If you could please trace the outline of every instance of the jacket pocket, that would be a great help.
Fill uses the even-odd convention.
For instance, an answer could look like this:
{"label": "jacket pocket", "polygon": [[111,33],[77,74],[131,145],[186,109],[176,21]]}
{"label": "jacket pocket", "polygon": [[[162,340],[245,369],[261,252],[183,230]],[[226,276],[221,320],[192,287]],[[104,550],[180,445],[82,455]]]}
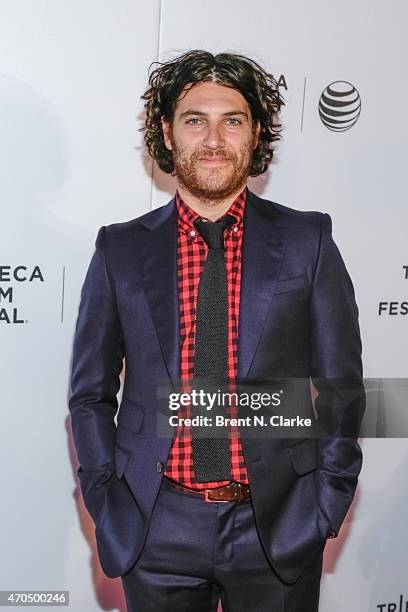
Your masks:
{"label": "jacket pocket", "polygon": [[306,276],[302,275],[304,276],[299,276],[285,279],[281,279],[277,281],[275,295],[300,290],[306,288],[307,285],[306,280]]}
{"label": "jacket pocket", "polygon": [[288,451],[290,455],[293,468],[298,475],[304,475],[318,468],[319,466],[319,449],[317,439],[313,438],[307,438],[301,440],[301,441],[288,447]]}
{"label": "jacket pocket", "polygon": [[132,431],[137,434],[141,429],[144,417],[144,411],[143,407],[139,404],[133,401],[126,398],[122,400],[119,411],[118,416],[118,430],[124,428]]}

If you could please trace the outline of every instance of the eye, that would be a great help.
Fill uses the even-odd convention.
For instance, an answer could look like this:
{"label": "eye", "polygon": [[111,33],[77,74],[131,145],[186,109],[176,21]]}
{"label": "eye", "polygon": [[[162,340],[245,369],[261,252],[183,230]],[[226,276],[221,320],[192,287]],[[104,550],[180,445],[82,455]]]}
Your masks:
{"label": "eye", "polygon": [[199,125],[201,121],[199,118],[195,117],[186,121],[187,124],[195,125]]}
{"label": "eye", "polygon": [[227,119],[227,122],[229,122],[229,125],[234,125],[232,126],[240,125],[242,123],[241,120],[240,120],[236,118],[231,117]]}

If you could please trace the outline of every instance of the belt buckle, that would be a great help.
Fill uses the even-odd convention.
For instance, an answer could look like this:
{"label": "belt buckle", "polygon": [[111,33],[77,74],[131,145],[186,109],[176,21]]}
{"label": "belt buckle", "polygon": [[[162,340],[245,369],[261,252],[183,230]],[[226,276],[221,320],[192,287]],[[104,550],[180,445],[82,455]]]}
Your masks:
{"label": "belt buckle", "polygon": [[222,500],[214,500],[209,498],[208,496],[209,492],[213,489],[205,489],[204,492],[204,498],[205,502],[212,503],[229,503],[229,500],[226,499]]}

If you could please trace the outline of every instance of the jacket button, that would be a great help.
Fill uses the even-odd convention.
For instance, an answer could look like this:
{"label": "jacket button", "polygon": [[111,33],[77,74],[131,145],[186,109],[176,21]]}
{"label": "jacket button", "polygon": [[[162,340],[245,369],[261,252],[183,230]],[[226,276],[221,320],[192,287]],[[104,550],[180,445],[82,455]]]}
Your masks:
{"label": "jacket button", "polygon": [[163,465],[159,460],[156,464],[156,470],[157,472],[161,472],[163,469]]}

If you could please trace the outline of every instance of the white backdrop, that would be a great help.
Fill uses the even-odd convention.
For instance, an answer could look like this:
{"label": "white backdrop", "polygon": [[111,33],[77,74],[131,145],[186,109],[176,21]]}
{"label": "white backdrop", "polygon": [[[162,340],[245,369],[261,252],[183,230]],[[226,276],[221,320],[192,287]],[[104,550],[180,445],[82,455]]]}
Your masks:
{"label": "white backdrop", "polygon": [[[128,220],[170,200],[175,184],[144,157],[140,132],[142,105],[140,96],[146,88],[148,64],[157,59],[167,59],[192,48],[245,53],[259,61],[280,80],[286,104],[282,114],[284,130],[275,161],[266,175],[250,181],[250,187],[260,195],[297,209],[325,211],[333,217],[333,233],[353,280],[360,311],[365,377],[407,377],[407,320],[399,304],[408,298],[404,267],[408,265],[405,234],[408,223],[404,194],[407,130],[406,126],[405,29],[408,11],[405,1],[344,0],[340,5],[319,0],[253,0],[251,4],[232,1],[148,0],[0,0],[0,198],[3,223],[0,244],[1,415],[2,419],[0,533],[0,589],[69,589],[72,611],[125,610],[120,581],[107,579],[101,571],[96,556],[92,522],[83,505],[76,479],[77,461],[71,439],[67,403],[72,341],[82,281],[94,248],[97,229],[102,225]],[[400,612],[408,599],[408,538],[405,519],[408,496],[408,446],[405,439],[363,440],[364,464],[357,496],[339,536],[326,546],[321,602],[322,612],[365,611]],[[347,131],[335,132],[324,126],[317,111],[321,92],[333,81],[351,82],[360,94],[361,112],[357,122]],[[379,302],[387,303],[379,315]]]}

